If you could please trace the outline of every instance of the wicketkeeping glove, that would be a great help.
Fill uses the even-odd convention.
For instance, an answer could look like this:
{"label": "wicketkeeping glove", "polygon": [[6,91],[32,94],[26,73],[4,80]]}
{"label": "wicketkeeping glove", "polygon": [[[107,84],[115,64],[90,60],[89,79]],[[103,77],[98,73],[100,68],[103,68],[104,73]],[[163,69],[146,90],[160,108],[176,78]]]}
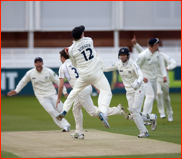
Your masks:
{"label": "wicketkeeping glove", "polygon": [[139,89],[139,88],[141,84],[141,82],[138,82],[136,79],[131,85],[131,87],[135,89],[135,90]]}

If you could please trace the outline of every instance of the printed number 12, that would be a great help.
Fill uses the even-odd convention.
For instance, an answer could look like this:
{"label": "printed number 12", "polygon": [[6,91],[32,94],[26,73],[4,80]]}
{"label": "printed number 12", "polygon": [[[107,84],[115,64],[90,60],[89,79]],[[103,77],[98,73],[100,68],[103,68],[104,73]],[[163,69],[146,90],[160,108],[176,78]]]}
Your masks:
{"label": "printed number 12", "polygon": [[[92,54],[92,50],[89,48],[87,48],[86,51],[90,51],[89,60],[91,60],[94,56]],[[83,55],[86,61],[88,61],[87,57],[86,56],[85,51],[84,51],[80,54],[84,54]]]}

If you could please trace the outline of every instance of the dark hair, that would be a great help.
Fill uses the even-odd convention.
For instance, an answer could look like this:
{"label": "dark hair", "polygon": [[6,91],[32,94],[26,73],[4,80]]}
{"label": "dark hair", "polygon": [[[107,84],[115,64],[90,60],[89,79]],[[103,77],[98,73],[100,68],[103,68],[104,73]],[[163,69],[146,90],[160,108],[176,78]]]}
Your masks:
{"label": "dark hair", "polygon": [[153,44],[147,44],[151,47],[153,47],[155,45]]}
{"label": "dark hair", "polygon": [[66,54],[65,49],[64,49],[59,52],[62,58],[63,56],[65,59],[69,59],[69,55],[67,55],[67,52]]}

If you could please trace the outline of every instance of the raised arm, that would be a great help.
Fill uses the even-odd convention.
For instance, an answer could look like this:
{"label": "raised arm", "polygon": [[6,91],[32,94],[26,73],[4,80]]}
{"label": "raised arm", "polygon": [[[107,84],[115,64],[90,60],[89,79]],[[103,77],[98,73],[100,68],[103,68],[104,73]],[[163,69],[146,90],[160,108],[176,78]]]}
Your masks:
{"label": "raised arm", "polygon": [[134,35],[133,39],[131,41],[133,45],[140,54],[144,49],[138,44],[136,40],[136,36]]}

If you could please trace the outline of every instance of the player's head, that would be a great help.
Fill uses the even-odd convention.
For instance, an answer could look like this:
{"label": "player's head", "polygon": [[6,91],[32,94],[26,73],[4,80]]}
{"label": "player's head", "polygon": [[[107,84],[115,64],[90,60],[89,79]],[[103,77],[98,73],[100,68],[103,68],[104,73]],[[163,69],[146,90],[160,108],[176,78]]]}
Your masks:
{"label": "player's head", "polygon": [[148,42],[149,47],[152,48],[153,48],[154,51],[157,51],[159,46],[159,43],[161,43],[158,38],[151,38]]}
{"label": "player's head", "polygon": [[76,27],[72,30],[72,34],[71,32],[73,38],[75,39],[73,40],[79,40],[84,34],[85,27],[82,25],[77,27]]}
{"label": "player's head", "polygon": [[67,55],[67,52],[66,54],[65,49],[64,49],[59,52],[60,54],[60,59],[63,64],[65,60],[69,59],[69,55]]}
{"label": "player's head", "polygon": [[129,49],[124,47],[120,49],[118,54],[118,58],[121,59],[121,60],[123,63],[127,61],[128,61],[128,60],[130,57]]}
{"label": "player's head", "polygon": [[36,68],[37,71],[40,72],[42,71],[43,67],[42,68],[43,64],[43,59],[40,57],[36,57],[34,60],[34,64]]}

